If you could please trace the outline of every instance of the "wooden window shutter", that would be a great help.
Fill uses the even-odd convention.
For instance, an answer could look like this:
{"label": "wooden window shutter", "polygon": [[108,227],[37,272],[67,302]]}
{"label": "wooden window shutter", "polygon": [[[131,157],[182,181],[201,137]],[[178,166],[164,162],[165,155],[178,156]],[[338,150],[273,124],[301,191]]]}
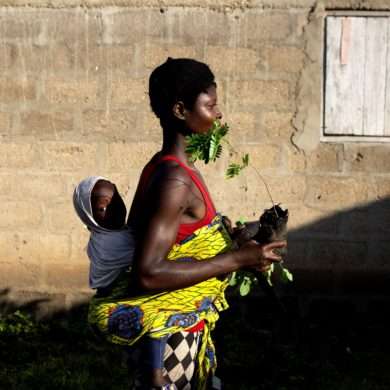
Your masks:
{"label": "wooden window shutter", "polygon": [[336,136],[367,137],[390,137],[390,16],[327,16],[326,21],[325,69],[324,90],[324,104],[323,121],[324,135]]}

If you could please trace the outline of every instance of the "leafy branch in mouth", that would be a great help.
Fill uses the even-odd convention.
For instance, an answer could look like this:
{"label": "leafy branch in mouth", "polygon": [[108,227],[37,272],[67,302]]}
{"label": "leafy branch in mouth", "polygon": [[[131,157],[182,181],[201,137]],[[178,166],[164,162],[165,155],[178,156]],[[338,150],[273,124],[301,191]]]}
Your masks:
{"label": "leafy branch in mouth", "polygon": [[214,162],[221,156],[222,150],[221,140],[225,137],[229,130],[228,124],[222,124],[218,121],[214,121],[212,128],[208,132],[204,133],[195,133],[190,135],[186,137],[187,146],[186,151],[190,156],[190,160],[194,162],[200,160],[207,164],[211,161]]}
{"label": "leafy branch in mouth", "polygon": [[[238,154],[233,147],[225,137],[229,131],[229,126],[225,123],[223,124],[219,121],[214,121],[212,128],[207,133],[195,133],[186,137],[187,146],[186,151],[190,156],[190,160],[193,162],[200,160],[207,164],[211,161],[214,162],[221,156],[223,148],[222,142],[225,142],[228,146],[231,152]],[[245,154],[241,159],[241,163],[230,163],[225,174],[226,178],[232,178],[238,175],[245,168],[249,165],[249,155]]]}

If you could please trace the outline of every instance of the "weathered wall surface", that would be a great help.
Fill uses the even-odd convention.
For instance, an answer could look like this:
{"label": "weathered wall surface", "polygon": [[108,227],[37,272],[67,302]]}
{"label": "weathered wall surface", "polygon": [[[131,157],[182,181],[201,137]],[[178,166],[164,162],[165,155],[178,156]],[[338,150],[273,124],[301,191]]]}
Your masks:
{"label": "weathered wall surface", "polygon": [[[168,57],[193,57],[209,63],[217,77],[221,105],[231,129],[231,141],[238,150],[250,154],[252,163],[268,183],[274,200],[289,208],[291,216],[290,268],[295,270],[301,289],[346,293],[364,291],[383,282],[382,276],[390,269],[386,259],[390,251],[390,156],[388,144],[320,143],[323,22],[327,8],[390,10],[388,1],[314,1],[198,2],[112,2],[106,1],[72,2],[40,1],[31,3],[1,0],[0,5],[0,192],[0,286],[16,296],[36,294],[55,296],[57,305],[70,305],[81,296],[90,293],[87,283],[88,263],[84,250],[88,235],[74,215],[71,199],[74,186],[87,175],[100,174],[116,181],[129,206],[142,167],[153,152],[158,150],[161,138],[158,123],[150,112],[147,94],[147,79],[152,69]],[[203,170],[218,208],[233,218],[258,216],[263,209],[270,206],[270,200],[262,182],[250,168],[240,177],[231,181],[224,180],[226,158]]]}

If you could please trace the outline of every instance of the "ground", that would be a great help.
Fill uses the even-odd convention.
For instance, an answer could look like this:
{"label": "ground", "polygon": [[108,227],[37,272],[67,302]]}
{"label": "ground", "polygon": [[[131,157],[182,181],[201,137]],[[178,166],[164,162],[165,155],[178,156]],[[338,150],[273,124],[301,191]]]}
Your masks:
{"label": "ground", "polygon": [[[270,298],[259,296],[240,298],[236,297],[230,298],[231,306],[230,310],[222,314],[214,335],[216,342],[219,362],[218,375],[223,381],[226,390],[385,390],[390,389],[390,362],[388,330],[389,321],[386,317],[387,308],[374,310],[376,315],[356,311],[352,305],[341,300],[316,300],[302,316],[297,297],[285,297],[283,301],[286,311],[281,312]],[[128,389],[129,377],[125,356],[121,348],[102,343],[93,336],[85,325],[86,307],[81,306],[71,312],[61,313],[49,320],[37,322],[22,308],[18,311],[12,310],[9,315],[0,317],[0,389],[31,390],[36,389],[45,390],[56,388],[56,390]]]}

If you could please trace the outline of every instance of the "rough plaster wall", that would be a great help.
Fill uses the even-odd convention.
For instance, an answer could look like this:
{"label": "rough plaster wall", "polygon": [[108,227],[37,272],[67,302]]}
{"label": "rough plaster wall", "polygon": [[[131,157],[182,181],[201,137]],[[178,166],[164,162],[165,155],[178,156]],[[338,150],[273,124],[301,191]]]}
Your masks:
{"label": "rough plaster wall", "polygon": [[328,9],[333,9],[374,10],[388,10],[389,6],[387,0],[33,0],[29,1],[23,0],[0,0],[0,6],[25,7],[40,7],[57,8],[82,7],[92,8],[113,6],[126,7],[161,7],[168,6],[191,7],[206,7],[215,10],[220,10],[231,11],[237,9],[247,10],[248,9],[281,9],[298,8],[325,7]]}
{"label": "rough plaster wall", "polygon": [[[169,55],[194,57],[210,64],[217,77],[221,105],[231,129],[231,140],[238,150],[250,153],[251,160],[268,184],[275,201],[289,208],[291,217],[290,264],[298,276],[305,269],[308,285],[301,281],[302,289],[317,287],[329,292],[357,287],[349,282],[351,274],[382,274],[388,267],[385,260],[390,248],[388,242],[389,232],[390,156],[387,145],[327,144],[319,142],[320,124],[322,53],[322,25],[326,6],[330,8],[344,7],[386,9],[386,2],[343,1],[323,2],[302,1],[224,2],[208,7],[208,2],[114,2],[100,1],[79,3],[75,2],[10,2],[0,1],[0,5],[19,5],[0,8],[0,167],[2,208],[0,214],[0,285],[17,295],[34,293],[55,295],[59,305],[70,305],[84,293],[89,294],[87,283],[88,262],[83,251],[88,235],[74,215],[71,202],[72,191],[77,182],[89,174],[100,174],[115,180],[129,205],[142,166],[158,147],[161,139],[158,123],[150,113],[147,96],[147,79],[152,69]],[[218,208],[234,219],[240,216],[253,217],[271,204],[264,185],[254,171],[247,170],[246,174],[228,183],[224,178],[226,158],[203,170]]]}

